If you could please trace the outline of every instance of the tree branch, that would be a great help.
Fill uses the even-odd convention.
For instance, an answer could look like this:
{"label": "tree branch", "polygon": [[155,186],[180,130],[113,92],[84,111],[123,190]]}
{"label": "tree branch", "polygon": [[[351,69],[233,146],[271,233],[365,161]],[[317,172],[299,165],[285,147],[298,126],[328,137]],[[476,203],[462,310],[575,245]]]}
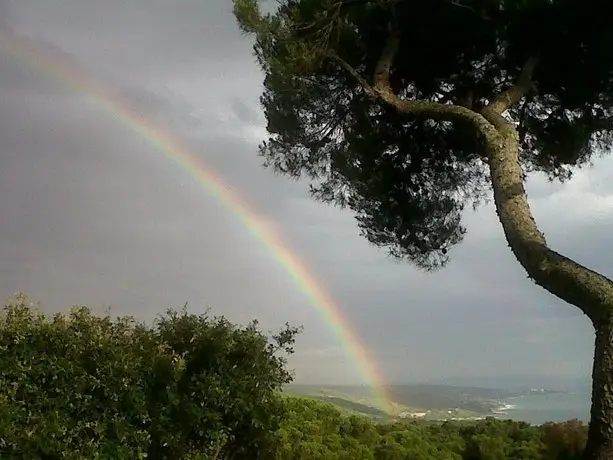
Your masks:
{"label": "tree branch", "polygon": [[458,122],[471,124],[490,141],[500,143],[499,135],[494,127],[479,113],[463,106],[422,100],[409,100],[401,99],[391,88],[389,79],[391,68],[399,47],[399,36],[394,18],[389,25],[388,38],[376,65],[373,78],[374,84],[370,84],[356,69],[334,52],[327,52],[327,56],[355,79],[369,97],[381,100],[401,113],[406,115],[421,116],[436,120]]}
{"label": "tree branch", "polygon": [[519,158],[519,134],[513,125],[487,106],[482,112],[484,117],[496,127],[503,140],[502,145],[488,144],[487,154],[496,209],[507,241],[514,255],[534,282],[559,298],[577,307],[590,318],[595,326],[599,324],[603,315],[613,308],[613,281],[602,275],[549,248],[545,237],[539,228],[533,216],[524,186],[524,175]]}
{"label": "tree branch", "polygon": [[533,89],[533,83],[532,79],[535,68],[538,63],[538,57],[535,56],[528,59],[523,66],[516,84],[512,86],[495,97],[488,106],[489,110],[501,114],[512,106],[519,102],[523,97]]}
{"label": "tree branch", "polygon": [[375,83],[373,87],[352,66],[338,56],[332,55],[333,59],[356,80],[370,98],[382,100],[402,113],[431,119],[472,124],[485,140],[496,209],[508,243],[517,259],[534,282],[558,297],[577,307],[589,317],[595,326],[601,321],[602,315],[613,308],[613,281],[550,249],[543,234],[538,228],[529,205],[524,186],[524,175],[519,159],[518,133],[514,125],[502,116],[505,110],[518,102],[533,88],[532,75],[538,59],[532,58],[526,61],[517,83],[492,99],[491,103],[479,112],[458,105],[418,100],[403,100],[392,92],[389,83],[389,73],[397,45],[396,39],[391,32],[375,71]]}
{"label": "tree branch", "polygon": [[361,76],[359,72],[337,54],[329,50],[326,54],[327,57],[336,63],[351,76],[355,79],[358,84],[359,84],[369,97],[376,98],[376,93],[371,85],[367,82],[365,78]]}
{"label": "tree branch", "polygon": [[375,91],[380,94],[387,93],[393,94],[390,85],[390,72],[399,47],[400,39],[395,19],[391,20],[388,26],[388,36],[380,57],[376,65],[373,78]]}
{"label": "tree branch", "polygon": [[533,216],[524,186],[524,175],[519,158],[520,142],[519,133],[513,124],[501,116],[504,111],[521,100],[532,88],[532,74],[537,61],[535,57],[526,62],[516,84],[494,98],[490,104],[481,110],[483,117],[494,127],[502,140],[501,144],[488,144],[487,152],[496,209],[507,241],[514,255],[535,283],[561,299],[577,307],[592,320],[595,327],[602,321],[601,317],[613,309],[613,281],[602,275],[549,248],[545,237],[539,228]]}

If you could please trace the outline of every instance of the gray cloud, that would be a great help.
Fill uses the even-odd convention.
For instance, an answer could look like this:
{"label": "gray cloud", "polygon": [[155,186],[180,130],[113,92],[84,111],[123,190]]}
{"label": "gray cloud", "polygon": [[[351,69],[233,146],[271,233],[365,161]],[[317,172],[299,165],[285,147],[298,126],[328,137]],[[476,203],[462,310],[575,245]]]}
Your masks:
{"label": "gray cloud", "polygon": [[[447,376],[498,375],[506,373],[588,375],[593,335],[588,321],[578,312],[531,284],[508,249],[491,206],[465,216],[469,232],[466,241],[454,251],[451,265],[437,274],[423,274],[406,264],[395,262],[361,238],[352,214],[311,201],[305,186],[261,169],[256,146],[265,134],[258,102],[262,77],[250,56],[251,43],[239,35],[226,0],[100,2],[77,0],[0,2],[0,17],[9,18],[13,31],[32,37],[45,51],[87,69],[123,103],[179,141],[189,153],[240,194],[261,221],[279,232],[321,285],[328,290],[385,377],[391,380],[429,380]],[[265,328],[279,327],[285,320],[306,326],[292,362],[301,382],[347,382],[362,379],[334,332],[265,247],[251,236],[237,217],[217,201],[190,176],[96,102],[61,85],[22,61],[0,53],[0,282],[1,297],[21,288],[40,300],[49,311],[80,303],[150,319],[170,305],[180,306],[186,301],[200,312],[210,304],[214,311],[241,322],[258,317]],[[610,226],[613,210],[610,160],[604,158],[563,186],[532,178],[528,189],[538,219],[553,246],[586,264],[612,276],[613,266],[605,247],[611,246]]]}
{"label": "gray cloud", "polygon": [[[250,44],[242,39],[229,19],[232,6],[230,2],[216,0],[205,2],[197,0],[184,0],[178,3],[159,0],[148,2],[127,2],[113,0],[102,3],[67,0],[44,2],[25,0],[11,4],[15,21],[19,28],[44,37],[53,37],[55,42],[70,52],[80,55],[87,62],[103,62],[106,68],[114,67],[117,72],[154,80],[159,75],[179,75],[184,72],[193,72],[194,68],[208,69],[208,73],[221,75],[231,70],[239,71],[235,64],[249,58]],[[135,60],[136,49],[139,55]]]}

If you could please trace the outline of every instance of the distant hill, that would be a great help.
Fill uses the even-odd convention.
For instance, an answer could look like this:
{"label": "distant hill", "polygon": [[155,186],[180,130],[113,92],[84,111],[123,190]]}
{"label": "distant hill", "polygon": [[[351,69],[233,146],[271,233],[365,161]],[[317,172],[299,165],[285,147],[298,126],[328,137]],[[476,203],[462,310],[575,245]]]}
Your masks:
{"label": "distant hill", "polygon": [[448,377],[430,381],[425,383],[433,385],[459,386],[470,387],[481,387],[496,388],[514,391],[520,391],[532,388],[547,388],[564,391],[568,391],[580,389],[591,389],[591,379],[589,374],[582,376],[550,376],[523,374],[512,374],[504,376],[474,376]]}
{"label": "distant hill", "polygon": [[518,395],[513,392],[504,390],[474,387],[439,385],[415,384],[417,385],[393,385],[388,388],[388,393],[393,400],[408,405],[433,410],[441,410],[451,408],[461,408],[483,414],[489,414],[491,410],[500,406],[500,401],[506,398]]}
{"label": "distant hill", "polygon": [[321,396],[316,398],[331,403],[348,412],[358,414],[365,415],[375,419],[385,419],[390,415],[386,412],[377,408],[346,399],[341,397],[333,396]]}
{"label": "distant hill", "polygon": [[286,387],[283,392],[292,395],[305,396],[325,400],[348,412],[362,414],[375,419],[404,418],[418,418],[430,420],[469,419],[476,419],[494,415],[494,411],[504,404],[504,399],[510,397],[518,395],[518,393],[505,390],[458,386],[418,384],[392,385],[387,388],[388,393],[393,403],[391,410],[380,406],[378,401],[373,397],[372,391],[369,387],[356,385],[330,385],[326,386],[293,384]]}

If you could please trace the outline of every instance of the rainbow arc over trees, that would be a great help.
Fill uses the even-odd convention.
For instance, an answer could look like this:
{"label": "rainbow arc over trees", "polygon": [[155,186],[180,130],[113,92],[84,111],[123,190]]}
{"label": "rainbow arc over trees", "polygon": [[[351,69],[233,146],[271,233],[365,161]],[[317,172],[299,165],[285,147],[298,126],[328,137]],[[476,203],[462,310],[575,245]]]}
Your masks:
{"label": "rainbow arc over trees", "polygon": [[370,387],[377,404],[382,410],[391,411],[390,399],[377,367],[353,331],[339,306],[307,267],[283,240],[280,234],[263,225],[254,209],[217,174],[183,144],[124,102],[105,86],[68,59],[28,38],[20,36],[11,31],[0,30],[0,50],[73,91],[85,95],[96,106],[104,109],[114,120],[123,125],[136,135],[146,140],[148,144],[187,174],[229,211],[233,213],[256,240],[262,244],[292,280],[298,290],[305,295],[335,336],[338,342],[355,365],[365,383]]}

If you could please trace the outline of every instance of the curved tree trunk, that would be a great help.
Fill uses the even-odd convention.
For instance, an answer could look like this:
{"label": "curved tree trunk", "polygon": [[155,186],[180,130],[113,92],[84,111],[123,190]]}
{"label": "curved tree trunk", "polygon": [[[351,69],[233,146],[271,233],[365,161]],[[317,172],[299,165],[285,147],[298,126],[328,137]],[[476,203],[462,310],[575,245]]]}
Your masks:
{"label": "curved tree trunk", "polygon": [[592,377],[592,398],[588,442],[583,456],[584,460],[613,460],[613,282],[607,278],[550,249],[547,245],[544,235],[538,229],[529,206],[523,182],[523,174],[519,160],[519,148],[516,128],[491,108],[483,110],[483,116],[497,129],[497,136],[485,136],[496,210],[511,250],[533,281],[558,297],[576,306],[590,318],[595,329],[596,335]]}

